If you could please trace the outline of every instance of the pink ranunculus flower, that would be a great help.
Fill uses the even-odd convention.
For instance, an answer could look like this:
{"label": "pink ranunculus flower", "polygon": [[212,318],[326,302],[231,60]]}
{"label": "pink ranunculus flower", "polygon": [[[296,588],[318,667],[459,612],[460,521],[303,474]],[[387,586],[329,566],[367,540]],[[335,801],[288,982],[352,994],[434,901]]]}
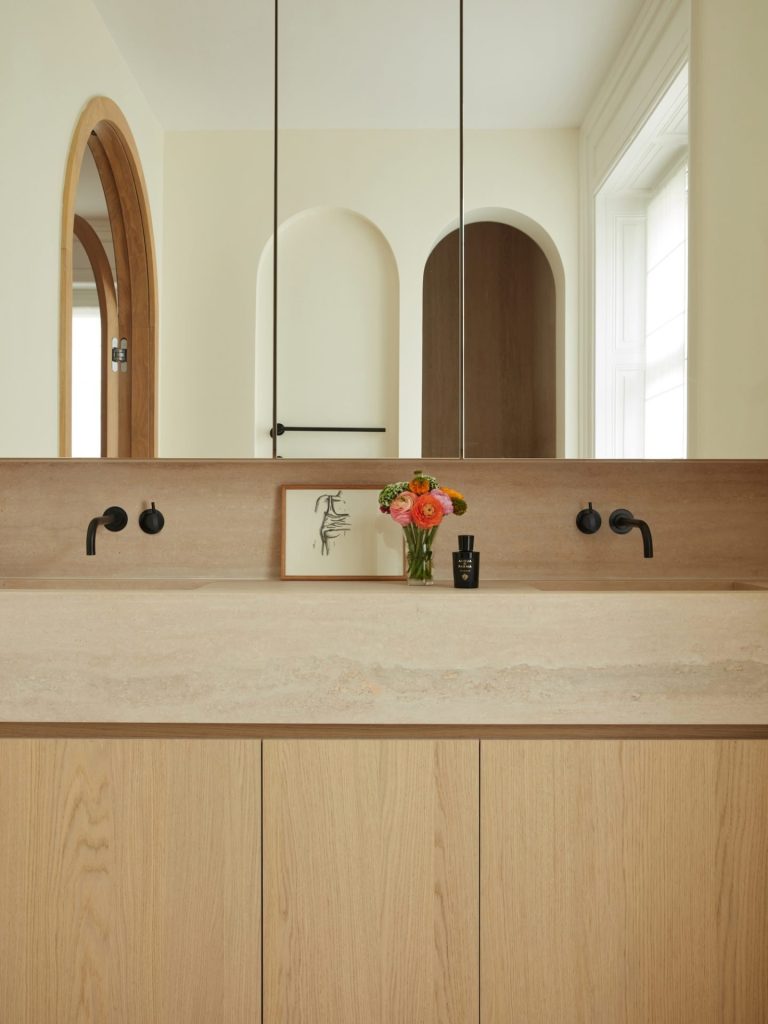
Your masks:
{"label": "pink ranunculus flower", "polygon": [[430,496],[437,499],[442,506],[444,514],[451,514],[454,512],[452,499],[440,489],[436,488],[430,492]]}
{"label": "pink ranunculus flower", "polygon": [[389,511],[392,518],[402,526],[407,526],[411,524],[412,520],[412,509],[417,497],[417,496],[409,491],[403,491],[392,500]]}

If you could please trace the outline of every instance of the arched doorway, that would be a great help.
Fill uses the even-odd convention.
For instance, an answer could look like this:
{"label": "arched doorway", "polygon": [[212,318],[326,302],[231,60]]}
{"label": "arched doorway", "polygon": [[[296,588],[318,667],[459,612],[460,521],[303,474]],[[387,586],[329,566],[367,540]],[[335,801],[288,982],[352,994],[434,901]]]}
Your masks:
{"label": "arched doorway", "polygon": [[[376,224],[351,208],[317,207],[301,211],[281,224],[278,234],[278,298],[277,319],[278,351],[276,413],[286,432],[278,438],[278,453],[285,458],[390,458],[398,456],[399,275],[395,257],[387,238]],[[273,249],[270,239],[259,264],[257,291],[256,454],[266,456],[271,425],[272,321]]]}
{"label": "arched doorway", "polygon": [[[556,456],[556,287],[551,265],[539,245],[527,233],[501,222],[485,221],[465,225],[465,249],[464,454],[471,458],[543,458]],[[425,457],[456,457],[461,449],[460,395],[461,357],[459,342],[459,232],[455,229],[436,245],[424,266],[422,452]]]}
{"label": "arched doorway", "polygon": [[[126,120],[116,104],[104,97],[96,97],[86,105],[75,128],[66,167],[63,201],[61,250],[59,451],[62,456],[72,455],[72,315],[73,253],[76,237],[82,242],[84,234],[94,243],[77,217],[76,203],[84,157],[89,150],[97,169],[107,208],[112,243],[117,304],[107,325],[102,323],[102,456],[143,458],[154,457],[156,446],[156,273],[152,230],[147,193],[136,145]],[[95,256],[102,266],[102,283],[106,286],[107,271],[100,256]],[[92,264],[96,246],[85,246]]]}

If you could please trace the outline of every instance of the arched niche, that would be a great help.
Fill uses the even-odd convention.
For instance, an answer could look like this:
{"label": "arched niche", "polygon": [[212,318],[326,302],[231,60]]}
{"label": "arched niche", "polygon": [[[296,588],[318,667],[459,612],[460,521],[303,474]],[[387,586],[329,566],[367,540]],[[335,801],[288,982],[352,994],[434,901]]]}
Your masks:
{"label": "arched niche", "polygon": [[[277,420],[287,426],[344,427],[385,427],[385,433],[288,432],[278,439],[278,453],[285,457],[385,458],[398,456],[399,278],[395,257],[385,236],[375,224],[361,214],[347,208],[321,207],[305,210],[284,222],[278,231],[277,384]],[[256,436],[255,455],[269,455],[272,417],[272,244],[271,239],[260,258],[257,287]]]}
{"label": "arched niche", "polygon": [[[109,409],[103,416],[112,425],[104,454],[137,458],[154,457],[156,449],[157,284],[153,236],[147,191],[136,144],[129,126],[119,107],[107,97],[95,97],[86,104],[75,127],[66,165],[62,209],[60,300],[59,455],[71,455],[72,269],[77,189],[86,148],[92,153],[105,195],[113,241],[117,287],[117,336],[128,341],[128,373],[118,373],[108,388]],[[102,352],[104,363],[111,363],[109,352]]]}
{"label": "arched niche", "polygon": [[[460,452],[463,425],[465,456],[505,458],[554,457],[557,453],[557,421],[562,412],[564,272],[559,254],[548,234],[531,219],[509,210],[473,210],[465,217],[464,304],[465,329],[463,363],[460,342],[459,230],[451,228],[441,236],[426,262],[424,273],[422,451],[426,457],[453,457]],[[462,426],[460,393],[462,369],[464,374],[464,422]]]}

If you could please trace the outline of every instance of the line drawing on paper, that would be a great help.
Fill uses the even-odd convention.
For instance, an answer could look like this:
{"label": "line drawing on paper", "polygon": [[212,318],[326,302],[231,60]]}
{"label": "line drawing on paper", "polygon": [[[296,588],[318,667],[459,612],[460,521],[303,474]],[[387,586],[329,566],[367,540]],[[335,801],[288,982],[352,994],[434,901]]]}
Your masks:
{"label": "line drawing on paper", "polygon": [[334,493],[327,493],[319,495],[315,503],[315,514],[323,513],[319,529],[319,533],[321,544],[321,555],[326,556],[331,554],[330,542],[344,536],[352,530],[351,513],[343,511],[342,507],[346,502],[341,489]]}

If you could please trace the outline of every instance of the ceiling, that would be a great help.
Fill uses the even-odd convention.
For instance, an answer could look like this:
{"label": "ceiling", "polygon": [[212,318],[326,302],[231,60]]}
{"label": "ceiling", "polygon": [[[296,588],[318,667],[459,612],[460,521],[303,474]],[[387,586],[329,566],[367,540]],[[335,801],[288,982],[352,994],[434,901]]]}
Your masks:
{"label": "ceiling", "polygon": [[[456,128],[458,115],[459,3],[440,0],[279,0],[279,123],[286,128]],[[125,0],[92,0],[165,130],[208,130],[270,128],[273,117],[273,0]],[[578,127],[644,0],[465,0],[465,124],[471,128]]]}

